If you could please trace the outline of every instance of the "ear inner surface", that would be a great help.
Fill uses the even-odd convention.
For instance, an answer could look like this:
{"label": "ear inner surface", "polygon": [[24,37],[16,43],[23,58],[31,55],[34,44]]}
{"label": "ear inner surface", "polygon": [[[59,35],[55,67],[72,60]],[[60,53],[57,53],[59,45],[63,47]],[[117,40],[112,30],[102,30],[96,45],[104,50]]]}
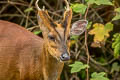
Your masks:
{"label": "ear inner surface", "polygon": [[75,22],[74,22],[71,29],[71,34],[74,35],[81,35],[86,29],[88,22],[87,20],[79,20]]}

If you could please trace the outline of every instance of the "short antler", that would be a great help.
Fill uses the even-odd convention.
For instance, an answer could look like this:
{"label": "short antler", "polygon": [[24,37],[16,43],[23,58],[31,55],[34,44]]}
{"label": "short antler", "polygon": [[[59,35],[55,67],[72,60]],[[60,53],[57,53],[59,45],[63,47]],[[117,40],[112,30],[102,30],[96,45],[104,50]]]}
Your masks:
{"label": "short antler", "polygon": [[35,4],[36,8],[41,11],[41,10],[38,5],[39,0],[37,0]]}
{"label": "short antler", "polygon": [[69,4],[67,0],[64,0],[66,4],[66,8],[67,6],[66,10],[70,10],[70,8]]}

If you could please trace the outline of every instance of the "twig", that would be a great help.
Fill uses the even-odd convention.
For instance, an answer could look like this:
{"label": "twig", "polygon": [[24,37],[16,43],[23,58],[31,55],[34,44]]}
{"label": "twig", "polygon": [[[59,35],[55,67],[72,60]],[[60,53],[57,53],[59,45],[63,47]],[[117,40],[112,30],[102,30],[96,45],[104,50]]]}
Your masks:
{"label": "twig", "polygon": [[110,64],[117,59],[114,58],[110,60],[110,61],[105,63],[101,63],[95,60],[91,57],[90,58],[91,62],[93,62],[93,63],[98,65],[105,66]]}
{"label": "twig", "polygon": [[[26,29],[28,25],[29,14],[30,16],[30,10],[27,14],[26,22],[25,27]],[[31,1],[28,8],[30,8],[34,1],[35,0],[31,0]]]}
{"label": "twig", "polygon": [[84,18],[86,21],[86,19],[88,12],[90,6],[89,4],[85,14]]}
{"label": "twig", "polygon": [[93,12],[94,12],[96,16],[99,16],[97,17],[101,20],[99,21],[103,23],[104,22],[100,15],[94,10],[96,9],[91,8]]}
{"label": "twig", "polygon": [[[87,61],[87,65],[89,65],[89,59],[90,57],[88,48],[87,41],[87,30],[86,28],[85,35],[85,45],[86,49]],[[86,19],[90,5],[89,4],[85,14],[85,18],[84,16],[85,20],[86,20]],[[86,69],[87,75],[87,79],[85,80],[89,80],[89,72],[88,68]]]}
{"label": "twig", "polygon": [[[23,16],[27,18],[27,16],[15,5],[13,5]],[[30,20],[31,21],[33,25],[35,25],[37,24],[32,21],[32,20],[28,18],[28,20]]]}
{"label": "twig", "polygon": [[[21,17],[25,18],[27,17],[20,14],[3,14],[1,15],[0,16],[1,17],[10,17],[8,16],[17,17]],[[30,18],[35,19],[37,18],[33,16],[29,16]]]}
{"label": "twig", "polygon": [[28,6],[28,4],[21,3],[9,1],[10,2],[6,1],[0,1],[0,4],[6,4],[10,3],[8,4],[19,5],[24,6]]}
{"label": "twig", "polygon": [[25,18],[22,18],[21,22],[20,23],[21,27],[24,22]]}
{"label": "twig", "polygon": [[61,3],[61,0],[57,0],[56,10],[58,10],[59,7]]}
{"label": "twig", "polygon": [[75,75],[71,75],[73,76],[69,79],[71,80],[75,79],[76,80],[80,80],[79,77],[77,77],[76,73]]}
{"label": "twig", "polygon": [[[95,68],[96,71],[104,71],[108,73],[110,72],[109,69],[106,68],[100,65],[95,64],[91,62],[91,63],[88,64],[93,68]],[[80,61],[86,62],[87,61],[85,56],[81,56],[83,55],[79,56]],[[90,59],[90,61],[91,61],[91,60]]]}
{"label": "twig", "polygon": [[48,9],[48,12],[52,14],[61,18],[63,17],[55,12],[49,11]]}
{"label": "twig", "polygon": [[0,15],[9,5],[10,4],[6,4],[6,6],[5,4],[1,10],[0,11]]}
{"label": "twig", "polygon": [[[89,66],[89,59],[90,57],[88,48],[87,41],[87,30],[86,28],[85,35],[85,44],[87,57],[87,63]],[[88,68],[86,69],[87,73],[87,80],[89,80],[89,72]]]}
{"label": "twig", "polygon": [[39,28],[38,24],[37,26],[32,26],[34,27],[27,28],[27,30],[31,31],[36,28]]}
{"label": "twig", "polygon": [[69,80],[68,75],[66,70],[64,70],[65,80]]}
{"label": "twig", "polygon": [[54,11],[54,9],[45,1],[47,0],[42,0],[45,5],[51,10]]}

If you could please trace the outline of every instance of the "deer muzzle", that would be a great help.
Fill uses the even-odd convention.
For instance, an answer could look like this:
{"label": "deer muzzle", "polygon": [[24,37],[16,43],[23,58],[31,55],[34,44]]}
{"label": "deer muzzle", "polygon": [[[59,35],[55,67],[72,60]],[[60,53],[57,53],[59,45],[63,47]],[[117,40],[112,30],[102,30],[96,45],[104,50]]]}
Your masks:
{"label": "deer muzzle", "polygon": [[61,61],[66,61],[70,60],[70,57],[68,53],[66,52],[67,53],[62,53],[60,57]]}

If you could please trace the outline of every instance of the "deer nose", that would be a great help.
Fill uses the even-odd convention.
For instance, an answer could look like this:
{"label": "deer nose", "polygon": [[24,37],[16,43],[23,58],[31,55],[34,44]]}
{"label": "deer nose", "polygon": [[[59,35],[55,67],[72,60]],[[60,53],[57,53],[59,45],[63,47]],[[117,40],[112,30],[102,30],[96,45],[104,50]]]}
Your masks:
{"label": "deer nose", "polygon": [[68,53],[63,53],[60,57],[61,60],[63,61],[67,61],[71,58],[70,57]]}

